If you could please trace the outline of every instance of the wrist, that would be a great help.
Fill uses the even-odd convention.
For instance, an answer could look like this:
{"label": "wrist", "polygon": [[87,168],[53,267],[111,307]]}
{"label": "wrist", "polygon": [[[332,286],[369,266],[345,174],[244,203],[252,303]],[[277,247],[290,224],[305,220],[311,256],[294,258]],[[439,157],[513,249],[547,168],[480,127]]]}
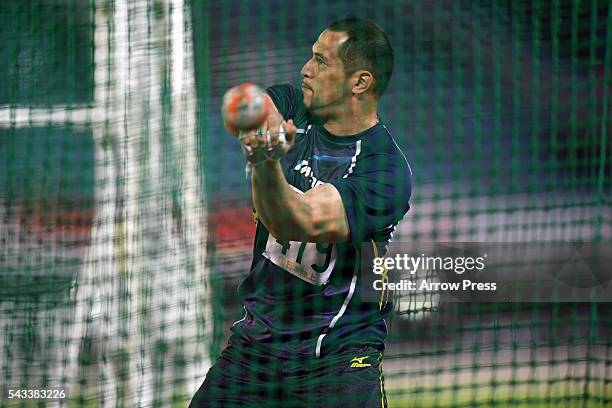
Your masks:
{"label": "wrist", "polygon": [[264,167],[274,167],[276,163],[280,163],[280,158],[275,158],[273,159],[269,159],[255,163],[248,161],[249,165],[254,168],[257,167],[257,168]]}
{"label": "wrist", "polygon": [[280,159],[274,159],[272,160],[268,160],[257,163],[249,163],[250,168],[255,172],[263,172],[268,173],[277,169],[277,168],[280,169]]}
{"label": "wrist", "polygon": [[281,167],[279,161],[265,161],[267,162],[260,163],[255,166],[251,166],[252,175],[252,179],[254,183],[254,186],[258,186],[258,188],[264,188],[269,192],[270,192],[276,189],[278,185],[285,181],[285,178]]}

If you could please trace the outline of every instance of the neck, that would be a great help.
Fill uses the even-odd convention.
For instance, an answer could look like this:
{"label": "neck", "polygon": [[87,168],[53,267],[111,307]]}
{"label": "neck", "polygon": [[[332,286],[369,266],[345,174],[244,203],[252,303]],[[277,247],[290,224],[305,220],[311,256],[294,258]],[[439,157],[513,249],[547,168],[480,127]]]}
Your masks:
{"label": "neck", "polygon": [[349,109],[345,110],[340,114],[331,116],[326,120],[323,123],[324,128],[333,135],[340,136],[351,136],[362,132],[374,126],[379,121],[376,112],[376,105],[375,103],[367,107],[355,105],[350,106]]}

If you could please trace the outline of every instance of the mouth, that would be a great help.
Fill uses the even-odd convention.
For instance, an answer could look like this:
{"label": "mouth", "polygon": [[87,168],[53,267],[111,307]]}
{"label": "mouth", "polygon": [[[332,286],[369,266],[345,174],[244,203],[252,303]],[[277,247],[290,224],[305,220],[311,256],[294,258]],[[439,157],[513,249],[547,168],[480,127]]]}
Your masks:
{"label": "mouth", "polygon": [[312,91],[312,88],[308,86],[308,85],[303,82],[301,84],[301,88],[303,89],[307,89]]}

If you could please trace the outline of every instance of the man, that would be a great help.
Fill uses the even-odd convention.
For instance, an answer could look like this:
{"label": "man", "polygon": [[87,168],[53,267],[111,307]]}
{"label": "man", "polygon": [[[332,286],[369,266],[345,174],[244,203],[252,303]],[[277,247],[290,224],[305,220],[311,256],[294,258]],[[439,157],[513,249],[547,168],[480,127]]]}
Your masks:
{"label": "man", "polygon": [[407,211],[411,188],[411,173],[408,163],[377,115],[377,102],[386,89],[393,68],[393,51],[383,30],[368,20],[349,18],[334,23],[321,33],[312,48],[312,55],[301,70],[303,78],[301,89],[285,85],[269,87],[266,94],[275,107],[260,130],[238,135],[252,171],[252,195],[258,221],[251,270],[238,289],[244,304],[245,316],[233,325],[229,343],[192,400],[191,407],[239,406],[354,407],[386,407],[381,363],[387,329],[384,319],[390,308],[390,303],[365,301],[361,288],[361,257],[384,253],[384,243],[389,241],[395,226]]}

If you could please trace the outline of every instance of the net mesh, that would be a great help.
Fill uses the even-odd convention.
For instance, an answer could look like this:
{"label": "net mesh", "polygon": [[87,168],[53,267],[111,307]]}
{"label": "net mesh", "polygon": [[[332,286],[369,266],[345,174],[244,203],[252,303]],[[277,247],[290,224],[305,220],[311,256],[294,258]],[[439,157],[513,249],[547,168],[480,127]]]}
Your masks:
{"label": "net mesh", "polygon": [[[378,111],[412,166],[414,186],[410,211],[396,230],[395,241],[519,242],[538,241],[612,242],[610,105],[612,54],[612,9],[605,0],[503,1],[326,1],[26,0],[0,3],[0,75],[0,256],[0,406],[21,406],[25,399],[9,397],[9,390],[62,389],[72,406],[185,406],[225,344],[231,324],[244,314],[235,289],[250,266],[254,228],[249,183],[244,177],[244,160],[235,141],[225,134],[218,110],[224,90],[241,82],[300,84],[299,71],[319,33],[334,20],[351,15],[372,19],[385,29],[395,50],[395,71]],[[390,407],[554,406],[603,407],[611,403],[611,312],[609,303],[441,303],[437,297],[412,294],[400,298],[390,324],[383,370]]]}

